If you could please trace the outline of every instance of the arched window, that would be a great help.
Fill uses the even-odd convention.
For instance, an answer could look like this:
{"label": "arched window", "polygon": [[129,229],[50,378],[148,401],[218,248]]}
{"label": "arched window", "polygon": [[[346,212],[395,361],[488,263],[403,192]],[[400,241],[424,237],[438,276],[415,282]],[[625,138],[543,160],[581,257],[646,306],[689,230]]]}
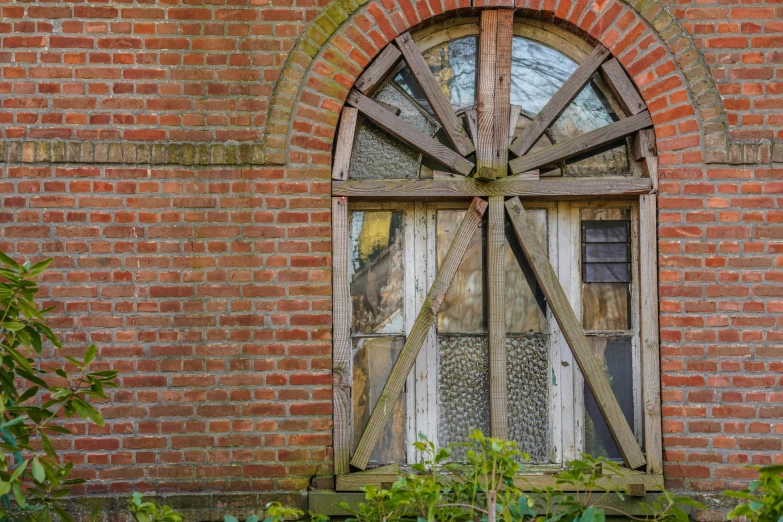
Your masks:
{"label": "arched window", "polygon": [[411,445],[420,432],[441,445],[465,441],[472,428],[516,441],[534,465],[558,466],[586,451],[625,462],[627,468],[648,471],[647,489],[660,483],[661,461],[655,226],[656,161],[651,119],[641,98],[617,60],[601,45],[593,46],[560,28],[544,22],[514,18],[512,9],[485,10],[479,18],[460,18],[401,36],[385,48],[357,81],[342,112],[333,161],[335,469],[338,489],[351,489],[369,481],[383,481],[383,473],[351,473],[379,466],[409,464],[417,459]]}

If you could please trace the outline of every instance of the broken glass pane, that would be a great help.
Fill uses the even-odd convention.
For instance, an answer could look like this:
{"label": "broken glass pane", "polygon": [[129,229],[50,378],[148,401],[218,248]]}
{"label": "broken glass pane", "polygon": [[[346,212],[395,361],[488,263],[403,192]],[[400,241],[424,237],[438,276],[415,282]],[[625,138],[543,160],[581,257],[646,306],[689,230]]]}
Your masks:
{"label": "broken glass pane", "polygon": [[352,330],[353,334],[384,333],[403,333],[403,272],[402,213],[398,211],[353,211],[351,217],[351,227],[352,273],[350,287],[352,302]]}
{"label": "broken glass pane", "polygon": [[[404,338],[399,337],[355,339],[353,345],[353,386],[352,393],[353,415],[353,449],[355,450],[399,354],[404,344]],[[403,393],[395,404],[391,417],[380,440],[370,458],[370,462],[379,464],[398,463],[406,463],[405,401]]]}
{"label": "broken glass pane", "polygon": [[[468,336],[438,335],[439,364],[438,369],[438,396],[439,402],[438,435],[439,445],[444,447],[448,444],[466,442],[473,429],[480,429],[484,434],[489,434],[489,398],[488,341],[486,336]],[[459,460],[464,457],[464,449],[455,448],[452,454],[453,460]]]}
{"label": "broken glass pane", "polygon": [[[534,275],[513,231],[508,220],[506,220],[505,281],[505,314],[506,332],[513,332],[543,331],[546,323],[544,314],[545,302],[543,294],[539,288]],[[546,210],[540,209],[533,209],[526,212],[545,251],[548,247],[547,232]]]}
{"label": "broken glass pane", "polygon": [[[634,426],[634,401],[633,384],[632,345],[630,337],[588,337],[594,352],[599,360],[603,362],[604,370],[613,392],[619,403],[624,415],[630,426]],[[589,388],[585,385],[584,393],[585,413],[585,452],[595,456],[602,456],[619,461],[622,458],[609,429],[601,413]]]}
{"label": "broken glass pane", "polygon": [[[437,323],[438,332],[465,333],[485,332],[487,327],[484,285],[484,255],[486,250],[484,246],[484,227],[480,226],[475,232],[468,245],[467,249],[441,305]],[[455,237],[466,210],[438,210],[437,215],[437,262],[440,267]]]}
{"label": "broken glass pane", "polygon": [[533,463],[545,463],[551,461],[549,427],[549,385],[548,336],[538,335],[527,335],[523,336],[509,336],[506,343],[507,355],[508,424],[510,440],[517,442],[521,451],[529,454]]}

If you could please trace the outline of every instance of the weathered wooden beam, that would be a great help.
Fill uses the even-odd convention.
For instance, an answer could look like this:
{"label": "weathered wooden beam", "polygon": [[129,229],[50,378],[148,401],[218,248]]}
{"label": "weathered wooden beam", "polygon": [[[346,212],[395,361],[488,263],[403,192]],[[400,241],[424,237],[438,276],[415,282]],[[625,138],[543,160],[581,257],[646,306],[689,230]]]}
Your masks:
{"label": "weathered wooden beam", "polygon": [[640,95],[621,65],[615,57],[605,62],[601,67],[601,74],[605,82],[627,116],[634,115],[646,110],[646,106]]}
{"label": "weathered wooden beam", "polygon": [[370,93],[390,75],[401,57],[400,51],[393,45],[387,45],[357,80],[354,85],[354,88],[366,95]]}
{"label": "weathered wooden beam", "polygon": [[554,95],[534,119],[522,135],[513,142],[509,148],[515,156],[521,156],[527,153],[544,133],[549,126],[556,120],[590,80],[592,76],[610,54],[608,50],[599,43]]}
{"label": "weathered wooden beam", "polygon": [[509,129],[508,142],[509,146],[512,143],[517,124],[519,119],[522,108],[522,106],[512,104],[510,107],[510,118]]}
{"label": "weathered wooden beam", "polygon": [[505,203],[514,232],[530,264],[531,268],[564,337],[582,373],[611,432],[626,465],[633,470],[645,465],[645,458],[610,386],[600,362],[591,349],[579,320],[573,310],[554,270],[528,219],[519,198],[512,198]]}
{"label": "weathered wooden beam", "polygon": [[644,111],[638,114],[610,124],[601,128],[594,130],[549,147],[529,153],[510,161],[509,165],[511,172],[515,174],[531,170],[587,153],[600,147],[614,142],[634,133],[639,130],[652,125],[652,121],[648,112]]}
{"label": "weathered wooden beam", "polygon": [[465,116],[469,135],[475,146],[478,142],[478,115],[476,109],[469,109],[465,111]]}
{"label": "weathered wooden beam", "polygon": [[337,137],[333,159],[332,174],[332,179],[337,180],[347,180],[350,168],[350,164],[354,139],[358,121],[358,110],[351,107],[343,107],[341,114],[341,119]]}
{"label": "weathered wooden beam", "polygon": [[457,153],[423,133],[407,122],[389,112],[376,102],[356,90],[352,90],[345,103],[359,110],[361,114],[377,126],[406,144],[440,163],[454,172],[467,176],[473,169],[474,165]]}
{"label": "weathered wooden beam", "polygon": [[474,146],[466,134],[449,101],[438,84],[410,34],[406,32],[395,39],[395,43],[400,51],[412,75],[419,85],[433,111],[440,122],[445,133],[455,148],[461,155],[466,156],[474,151]]}
{"label": "weathered wooden beam", "polygon": [[663,470],[661,412],[659,332],[658,284],[657,213],[656,194],[640,195],[639,208],[639,263],[641,322],[641,355],[644,439],[647,459],[647,472],[651,474],[660,474]]}
{"label": "weathered wooden beam", "polygon": [[655,133],[652,128],[638,130],[633,139],[632,148],[632,156],[634,161],[640,161],[642,158],[656,156],[657,150]]}
{"label": "weathered wooden beam", "polygon": [[591,196],[611,197],[616,196],[636,196],[649,193],[653,185],[649,178],[614,177],[602,177],[573,179],[563,178],[548,178],[536,180],[522,179],[512,176],[489,182],[485,182],[468,178],[448,178],[449,175],[434,171],[435,179],[419,180],[370,180],[336,181],[332,183],[332,195],[339,196],[362,197],[380,199],[423,199],[484,196],[482,197],[499,196],[539,197],[563,198]]}
{"label": "weathered wooden beam", "polygon": [[349,473],[351,421],[351,403],[350,394],[352,383],[350,326],[352,313],[349,287],[350,265],[348,203],[346,197],[332,197],[332,219],[333,295],[332,301],[333,331],[333,446],[334,472],[338,475]]}
{"label": "weathered wooden beam", "polygon": [[365,469],[371,455],[382,436],[393,410],[393,406],[398,399],[430,328],[435,320],[445,295],[463,258],[469,242],[478,227],[487,208],[487,202],[479,198],[474,198],[464,217],[423,304],[411,329],[383,390],[377,402],[352,458],[351,464],[360,469]]}
{"label": "weathered wooden beam", "polygon": [[490,432],[492,437],[504,439],[508,439],[508,403],[506,351],[505,304],[505,214],[503,196],[493,196],[489,198],[488,219],[487,252],[488,310],[489,385],[490,397]]}

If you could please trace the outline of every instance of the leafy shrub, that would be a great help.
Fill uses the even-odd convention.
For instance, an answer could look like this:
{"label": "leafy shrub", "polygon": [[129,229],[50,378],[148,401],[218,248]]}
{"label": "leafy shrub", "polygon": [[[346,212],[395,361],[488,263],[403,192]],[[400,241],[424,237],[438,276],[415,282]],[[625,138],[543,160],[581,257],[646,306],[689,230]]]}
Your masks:
{"label": "leafy shrub", "polygon": [[738,506],[728,514],[729,520],[739,517],[746,517],[751,522],[783,522],[783,465],[778,464],[764,467],[754,466],[751,467],[758,470],[759,478],[750,482],[746,489],[739,491],[727,491],[723,493],[731,497],[747,501],[747,502]]}
{"label": "leafy shrub", "polygon": [[49,522],[54,516],[69,522],[72,517],[61,507],[61,501],[70,491],[69,487],[85,481],[71,478],[72,464],[62,464],[50,439],[50,435],[60,433],[70,434],[69,430],[53,423],[60,417],[78,417],[103,426],[101,414],[90,404],[91,400],[108,398],[104,389],[115,386],[116,371],[89,372],[89,368],[97,353],[95,345],[87,348],[83,358],[66,357],[72,371],[58,368],[51,372],[41,366],[42,352],[47,341],[57,349],[63,348],[61,342],[43,320],[48,310],[41,310],[34,301],[38,288],[35,279],[52,263],[51,259],[34,264],[26,263],[21,265],[0,251],[0,382],[0,497],[0,517],[9,522],[26,520]]}
{"label": "leafy shrub", "polygon": [[167,505],[163,505],[159,506],[153,502],[143,500],[143,494],[139,492],[134,492],[129,503],[129,510],[137,522],[181,522],[182,518],[180,514]]}

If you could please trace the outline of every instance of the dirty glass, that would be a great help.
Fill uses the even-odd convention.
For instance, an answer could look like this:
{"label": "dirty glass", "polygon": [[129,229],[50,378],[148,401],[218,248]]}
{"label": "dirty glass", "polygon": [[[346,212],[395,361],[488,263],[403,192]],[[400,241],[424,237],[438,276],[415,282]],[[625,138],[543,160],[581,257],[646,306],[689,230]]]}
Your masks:
{"label": "dirty glass", "polygon": [[404,333],[403,314],[403,274],[402,213],[398,211],[353,211],[351,217],[351,250],[352,272],[350,287],[352,306],[352,330],[354,334]]}
{"label": "dirty glass", "polygon": [[[484,262],[485,248],[484,227],[480,226],[473,235],[452,282],[445,296],[438,315],[437,326],[438,332],[463,333],[485,332],[487,328],[484,283]],[[437,215],[437,263],[440,267],[455,237],[461,222],[465,215],[466,210],[438,210]]]}
{"label": "dirty glass", "polygon": [[[478,40],[474,35],[449,41],[431,48],[423,53],[424,58],[442,91],[456,110],[464,109],[475,105],[477,69],[476,69]],[[406,66],[399,72],[394,81],[404,88],[426,111],[433,113],[418,84]]]}
{"label": "dirty glass", "polygon": [[[505,256],[505,316],[506,332],[513,332],[544,331],[546,323],[544,314],[545,302],[543,294],[539,288],[528,262],[509,223],[506,219],[505,228],[506,243]],[[547,212],[543,209],[533,209],[526,212],[535,229],[536,234],[546,251],[548,245],[547,238]]]}
{"label": "dirty glass", "polygon": [[[613,392],[619,403],[623,413],[630,426],[634,426],[634,405],[633,382],[632,347],[631,338],[626,336],[616,337],[588,337],[595,354],[603,364],[604,371]],[[593,394],[585,384],[584,396],[585,412],[585,452],[597,456],[602,456],[616,460],[621,460],[621,455],[616,445],[609,429],[596,403]]]}
{"label": "dirty glass", "polygon": [[548,336],[540,335],[513,335],[507,337],[506,347],[507,353],[507,366],[508,418],[509,440],[516,441],[521,451],[529,454],[533,463],[545,463],[551,461],[549,427],[549,385]]}
{"label": "dirty glass", "polygon": [[582,324],[584,329],[588,331],[600,331],[629,330],[631,325],[629,285],[625,283],[582,283]]}
{"label": "dirty glass", "polygon": [[[439,402],[438,431],[439,445],[443,447],[450,443],[466,442],[473,428],[482,430],[485,434],[489,433],[489,381],[488,358],[488,341],[486,336],[438,335],[438,398]],[[464,449],[456,448],[452,455],[453,460],[460,460],[464,455]]]}
{"label": "dirty glass", "polygon": [[[359,338],[353,341],[353,379],[352,383],[353,423],[353,446],[355,450],[384,387],[404,343],[404,337]],[[405,402],[404,392],[394,405],[393,412],[380,440],[370,458],[370,462],[381,464],[406,462]]]}
{"label": "dirty glass", "polygon": [[421,160],[421,154],[413,149],[402,143],[360,116],[351,158],[349,177],[353,179],[409,179],[418,177],[419,164]]}

